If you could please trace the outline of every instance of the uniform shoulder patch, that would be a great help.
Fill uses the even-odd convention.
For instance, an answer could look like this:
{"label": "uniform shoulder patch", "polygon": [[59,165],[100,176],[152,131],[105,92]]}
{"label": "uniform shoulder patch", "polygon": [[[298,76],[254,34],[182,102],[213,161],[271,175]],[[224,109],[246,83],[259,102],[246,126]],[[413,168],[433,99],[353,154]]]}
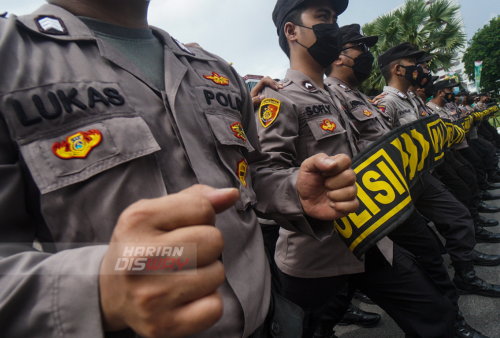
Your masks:
{"label": "uniform shoulder patch", "polygon": [[246,160],[247,159],[241,159],[237,164],[237,175],[242,184],[246,187],[248,185],[246,181],[248,170],[248,164]]}
{"label": "uniform shoulder patch", "polygon": [[52,147],[53,153],[58,157],[65,160],[69,159],[78,158],[82,159],[87,157],[91,150],[100,144],[102,140],[102,135],[100,131],[96,129],[85,132],[78,132],[74,134],[67,137],[64,141],[60,142],[55,142]]}
{"label": "uniform shoulder patch", "polygon": [[280,111],[281,101],[274,99],[264,99],[261,104],[259,110],[259,117],[260,121],[264,128],[268,128],[276,119]]}
{"label": "uniform shoulder patch", "polygon": [[305,82],[304,80],[302,84],[305,89],[310,90],[316,90],[316,88],[311,82],[306,80]]}
{"label": "uniform shoulder patch", "polygon": [[203,75],[204,78],[213,82],[216,84],[223,86],[228,86],[229,84],[229,79],[213,71],[211,75]]}
{"label": "uniform shoulder patch", "polygon": [[330,131],[332,132],[337,128],[336,124],[332,121],[328,119],[324,119],[321,125],[321,129],[322,129],[326,131]]}
{"label": "uniform shoulder patch", "polygon": [[240,122],[234,122],[230,127],[230,129],[234,132],[234,136],[240,139],[242,139],[245,143],[246,141],[246,135],[244,131],[243,127]]}
{"label": "uniform shoulder patch", "polygon": [[60,18],[53,16],[42,15],[35,18],[35,22],[40,32],[45,34],[58,35],[68,35],[68,31],[64,23]]}
{"label": "uniform shoulder patch", "polygon": [[377,106],[379,110],[380,109],[384,114],[386,111],[386,106],[384,105],[379,105]]}
{"label": "uniform shoulder patch", "polygon": [[373,113],[370,111],[366,109],[364,109],[363,112],[364,115],[368,117],[372,116]]}
{"label": "uniform shoulder patch", "polygon": [[180,49],[189,54],[193,56],[195,56],[195,53],[194,53],[180,42],[180,41],[172,37],[172,40],[177,44]]}

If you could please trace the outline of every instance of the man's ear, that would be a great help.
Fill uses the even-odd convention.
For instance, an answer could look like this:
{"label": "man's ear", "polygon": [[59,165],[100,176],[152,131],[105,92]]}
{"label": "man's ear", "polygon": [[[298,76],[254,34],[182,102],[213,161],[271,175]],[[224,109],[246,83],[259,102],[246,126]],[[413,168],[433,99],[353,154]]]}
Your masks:
{"label": "man's ear", "polygon": [[296,41],[297,39],[297,26],[294,24],[290,22],[287,22],[284,27],[284,31],[286,36],[289,41]]}
{"label": "man's ear", "polygon": [[393,67],[393,72],[394,74],[403,76],[405,74],[402,74],[402,68],[399,63],[396,63]]}
{"label": "man's ear", "polygon": [[332,63],[335,64],[333,65],[339,66],[343,65],[343,62],[341,58],[340,57]]}

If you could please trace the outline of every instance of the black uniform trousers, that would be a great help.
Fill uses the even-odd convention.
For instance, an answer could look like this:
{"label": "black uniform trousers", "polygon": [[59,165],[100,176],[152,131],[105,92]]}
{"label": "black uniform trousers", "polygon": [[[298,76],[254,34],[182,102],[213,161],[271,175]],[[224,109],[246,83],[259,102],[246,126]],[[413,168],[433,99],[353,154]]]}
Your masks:
{"label": "black uniform trousers", "polygon": [[[416,258],[409,252],[395,245],[393,266],[388,263],[377,247],[370,249],[365,256],[365,273],[321,278],[298,278],[279,272],[283,289],[284,296],[291,301],[302,307],[306,315],[304,323],[304,332],[303,337],[312,337],[325,311],[340,289],[348,282],[351,292],[357,288],[367,295],[383,309],[398,325],[405,333],[407,337],[419,337],[423,338],[440,337],[454,337],[455,306],[431,277],[417,262]],[[346,309],[335,312],[343,315]]]}
{"label": "black uniform trousers", "polygon": [[486,190],[488,185],[486,168],[482,158],[474,151],[472,147],[467,147],[459,150],[458,149],[458,153],[473,166],[475,171],[478,183],[481,190]]}
{"label": "black uniform trousers", "polygon": [[500,136],[497,131],[495,127],[493,127],[488,121],[484,121],[478,125],[478,134],[495,145],[496,147],[500,147]]}
{"label": "black uniform trousers", "polygon": [[451,258],[452,262],[457,262],[472,261],[475,256],[474,248],[476,244],[474,223],[470,214],[465,205],[458,201],[455,197],[444,184],[430,174],[426,173],[422,177],[421,181],[416,184],[411,190],[412,199],[418,212],[424,217],[433,222],[437,230],[446,239],[445,246]]}
{"label": "black uniform trousers", "polygon": [[483,159],[484,167],[485,165],[485,170],[488,175],[495,175],[498,167],[498,159],[496,155],[496,148],[493,144],[482,138],[478,137],[479,138],[469,140],[468,142],[470,147]]}
{"label": "black uniform trousers", "polygon": [[470,168],[459,161],[455,158],[452,152],[447,152],[445,155],[445,161],[435,169],[434,174],[438,175],[440,181],[451,190],[455,197],[463,204],[467,207],[473,219],[479,217],[479,213],[477,208],[477,204],[479,197],[479,187],[474,172],[470,170]]}

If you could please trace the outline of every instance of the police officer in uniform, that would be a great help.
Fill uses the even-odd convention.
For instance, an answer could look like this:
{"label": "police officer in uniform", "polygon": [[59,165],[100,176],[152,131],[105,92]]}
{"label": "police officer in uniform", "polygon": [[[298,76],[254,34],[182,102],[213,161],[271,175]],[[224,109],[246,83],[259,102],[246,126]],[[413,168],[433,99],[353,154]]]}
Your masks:
{"label": "police officer in uniform", "polygon": [[[345,113],[334,93],[323,81],[324,71],[338,56],[342,46],[340,32],[335,18],[347,7],[347,1],[294,1],[279,0],[272,15],[278,32],[280,45],[292,62],[283,82],[283,89],[275,90],[266,87],[263,94],[266,98],[256,112],[259,137],[263,150],[271,155],[271,167],[295,172],[305,158],[323,152],[331,156],[345,153],[351,158],[357,154],[357,131]],[[432,336],[453,337],[454,317],[453,305],[415,262],[410,254],[385,238],[367,253],[365,263],[358,261],[336,234],[320,242],[311,237],[281,228],[275,258],[280,274],[285,297],[302,307],[305,313],[304,337],[312,337],[323,312],[332,297],[347,280],[364,292],[385,310],[409,336]],[[397,301],[400,296],[405,298],[405,302]],[[438,312],[440,319],[433,318]]]}
{"label": "police officer in uniform", "polygon": [[[392,122],[386,118],[380,119],[386,115],[375,106],[356,88],[369,76],[373,62],[373,57],[368,49],[377,42],[377,37],[365,37],[361,35],[359,25],[349,25],[341,28],[344,44],[339,58],[326,71],[327,78],[325,81],[338,97],[347,114],[352,120],[360,132],[360,137],[364,142],[365,147],[386,134],[391,129],[387,127],[384,121]],[[476,331],[466,324],[458,308],[458,296],[455,288],[448,275],[437,245],[421,216],[416,211],[410,218],[388,236],[397,244],[408,250],[417,256],[421,264],[440,286],[443,290],[447,290],[447,295],[457,308],[456,334],[460,335],[467,331],[472,335]],[[461,246],[455,249],[455,256],[467,255],[473,249],[467,246]],[[486,263],[498,262],[500,257],[486,255],[477,253],[477,260],[484,257]],[[468,234],[473,237],[473,233]]]}
{"label": "police officer in uniform", "polygon": [[[270,310],[271,289],[269,269],[255,212],[275,214],[279,225],[323,239],[333,232],[333,226],[309,223],[310,219],[332,220],[357,209],[354,178],[349,159],[341,156],[334,161],[320,155],[304,160],[304,166],[294,172],[270,168],[269,156],[260,150],[251,99],[245,85],[234,69],[220,58],[199,48],[187,48],[164,31],[147,25],[148,2],[135,0],[79,1],[52,0],[30,15],[0,19],[0,62],[3,68],[0,83],[0,227],[2,242],[0,254],[1,315],[0,329],[3,335],[20,337],[65,335],[103,337],[107,331],[120,331],[113,336],[128,337],[137,333],[142,336],[247,337],[267,337],[271,328],[293,338],[300,330],[300,325],[290,332],[286,331],[287,323],[279,320]],[[113,272],[118,254],[111,246],[105,245],[66,250],[66,243],[110,243],[114,245],[136,242],[160,243],[194,242],[198,248],[198,270],[195,276],[132,276]],[[45,252],[34,251],[31,244],[37,238],[44,243]],[[273,307],[277,312],[279,299],[274,296]],[[27,242],[26,246],[5,244]],[[288,322],[294,313],[285,315]]]}

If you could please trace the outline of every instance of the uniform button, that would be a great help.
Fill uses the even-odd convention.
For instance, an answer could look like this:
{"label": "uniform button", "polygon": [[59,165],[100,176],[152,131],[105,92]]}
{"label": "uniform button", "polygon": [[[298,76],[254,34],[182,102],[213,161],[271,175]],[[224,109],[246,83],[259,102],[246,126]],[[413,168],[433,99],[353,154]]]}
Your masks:
{"label": "uniform button", "polygon": [[271,328],[272,332],[276,335],[279,335],[280,331],[280,326],[277,322],[273,322],[271,326]]}

